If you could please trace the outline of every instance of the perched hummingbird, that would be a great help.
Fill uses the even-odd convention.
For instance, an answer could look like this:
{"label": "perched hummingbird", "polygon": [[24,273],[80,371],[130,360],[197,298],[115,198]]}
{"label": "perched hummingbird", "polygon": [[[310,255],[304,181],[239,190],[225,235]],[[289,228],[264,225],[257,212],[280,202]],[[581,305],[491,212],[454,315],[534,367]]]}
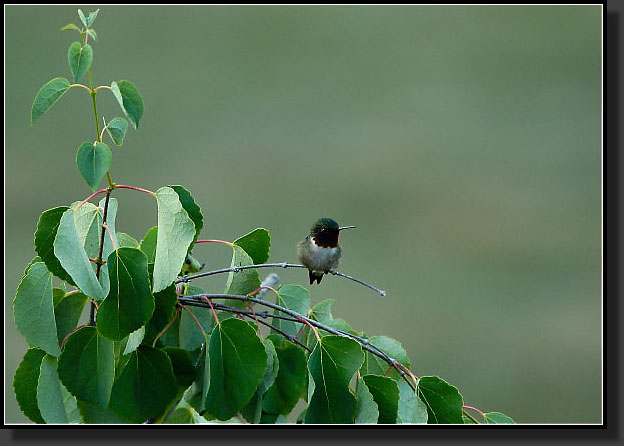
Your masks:
{"label": "perched hummingbird", "polygon": [[313,225],[308,236],[298,244],[298,257],[301,263],[309,269],[309,274],[310,284],[313,284],[315,280],[320,284],[323,275],[336,268],[339,264],[342,251],[338,243],[340,231],[344,229],[355,228],[355,226],[346,226],[340,227],[336,221],[330,218],[320,218]]}

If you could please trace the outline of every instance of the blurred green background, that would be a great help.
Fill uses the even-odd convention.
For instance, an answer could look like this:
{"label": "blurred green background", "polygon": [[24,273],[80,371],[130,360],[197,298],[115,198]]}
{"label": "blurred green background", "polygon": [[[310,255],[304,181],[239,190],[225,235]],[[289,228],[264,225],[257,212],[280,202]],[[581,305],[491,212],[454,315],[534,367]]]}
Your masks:
{"label": "blurred green background", "polygon": [[[95,26],[93,74],[96,86],[127,78],[138,86],[146,105],[139,131],[129,130],[124,147],[115,147],[111,175],[116,182],[155,190],[165,184],[182,184],[190,190],[205,213],[202,237],[232,240],[258,226],[272,232],[272,261],[296,261],[296,245],[316,218],[329,215],[343,225],[359,226],[341,237],[344,254],[341,270],[389,290],[385,299],[349,281],[330,276],[311,289],[312,303],[334,297],[334,314],[370,335],[384,334],[399,339],[409,353],[415,375],[437,374],[459,388],[466,403],[487,411],[501,411],[524,423],[600,423],[601,416],[601,6],[322,6],[102,7]],[[39,88],[54,76],[69,76],[67,49],[79,34],[58,29],[69,22],[80,23],[74,6],[5,6],[5,422],[29,422],[18,409],[12,390],[13,374],[28,346],[13,324],[11,303],[26,264],[34,257],[33,235],[39,215],[47,209],[82,199],[91,193],[75,167],[75,154],[81,142],[96,139],[90,97],[82,89],[72,89],[34,127],[29,126],[31,102]],[[146,195],[120,189],[117,229],[140,239],[156,221],[156,203]],[[198,246],[193,253],[211,269],[229,265],[230,249],[211,244]],[[99,115],[109,119],[122,114],[111,93],[98,94]],[[283,283],[307,284],[307,271],[278,270]],[[205,279],[197,285],[220,292],[226,277]]]}

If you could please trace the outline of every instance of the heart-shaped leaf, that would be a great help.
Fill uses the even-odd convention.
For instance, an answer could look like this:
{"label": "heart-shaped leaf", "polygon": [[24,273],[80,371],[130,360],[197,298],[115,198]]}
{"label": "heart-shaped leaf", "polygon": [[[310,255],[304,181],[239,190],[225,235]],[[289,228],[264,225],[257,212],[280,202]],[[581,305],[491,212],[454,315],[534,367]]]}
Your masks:
{"label": "heart-shaped leaf", "polygon": [[65,78],[57,77],[45,84],[38,92],[35,97],[31,110],[31,125],[33,124],[55,104],[67,91],[70,87],[70,82]]}
{"label": "heart-shaped leaf", "polygon": [[122,80],[117,82],[113,81],[111,84],[111,90],[124,112],[131,122],[134,128],[137,129],[144,110],[143,100],[137,88],[132,82],[126,80]]}
{"label": "heart-shaped leaf", "polygon": [[124,118],[118,117],[114,117],[111,121],[107,123],[105,121],[105,127],[109,135],[113,141],[117,146],[122,146],[128,127],[128,122]]}
{"label": "heart-shaped leaf", "polygon": [[99,142],[95,144],[88,142],[84,142],[79,148],[77,153],[76,160],[78,169],[91,189],[95,191],[101,181],[109,170],[112,162],[112,153],[110,149],[105,143]]}
{"label": "heart-shaped leaf", "polygon": [[93,57],[93,52],[91,46],[87,44],[83,46],[78,42],[73,42],[68,49],[68,59],[69,67],[74,79],[75,84],[89,69],[91,65]]}

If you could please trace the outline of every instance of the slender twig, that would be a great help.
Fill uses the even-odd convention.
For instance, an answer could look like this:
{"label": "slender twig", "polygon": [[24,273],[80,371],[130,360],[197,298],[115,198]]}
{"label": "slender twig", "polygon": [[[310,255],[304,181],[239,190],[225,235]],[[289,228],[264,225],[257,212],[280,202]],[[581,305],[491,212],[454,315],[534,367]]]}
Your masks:
{"label": "slender twig", "polygon": [[90,93],[91,93],[91,89],[86,86],[82,84],[71,84],[69,87],[69,88],[80,87],[85,89]]}
{"label": "slender twig", "polygon": [[481,424],[480,422],[464,409],[462,407],[462,413],[470,419],[476,424]]}
{"label": "slender twig", "polygon": [[[187,275],[177,279],[175,283],[186,282],[197,278],[204,277],[231,272],[237,272],[248,269],[267,268],[299,268],[308,269],[303,265],[283,262],[281,263],[269,263],[254,265],[244,265],[204,272],[191,275]],[[337,276],[343,277],[365,286],[383,296],[387,295],[385,291],[381,290],[376,287],[361,280],[333,270],[329,270],[328,273]]]}
{"label": "slender twig", "polygon": [[471,416],[466,410],[467,409],[473,410],[474,411],[480,414],[487,423],[487,419],[484,412],[483,412],[477,408],[476,408],[472,406],[464,405],[463,404],[462,409],[465,415],[467,416],[476,423],[478,423],[476,419]]}
{"label": "slender twig", "polygon": [[[397,370],[399,374],[408,384],[412,389],[416,390],[416,383],[407,377],[408,375],[403,368],[407,369],[403,365],[380,350],[362,338],[340,330],[335,329],[312,319],[306,317],[288,309],[264,300],[242,295],[220,294],[200,294],[196,295],[184,296],[179,298],[180,302],[186,304],[190,302],[199,302],[202,297],[206,297],[210,299],[225,299],[236,300],[255,303],[269,307],[293,317],[300,323],[306,321],[312,325],[334,335],[348,337],[355,340],[360,344],[363,349],[380,358]],[[410,371],[409,375],[413,376]]]}
{"label": "slender twig", "polygon": [[[257,322],[275,331],[283,336],[291,342],[300,346],[309,352],[313,351],[309,347],[299,341],[293,336],[282,330],[264,321],[265,320],[256,319]],[[214,309],[221,311],[251,316],[252,312],[248,310],[244,310],[219,304],[213,303]],[[301,322],[297,320],[298,319],[277,315],[271,314],[267,312],[256,312],[255,315],[264,318],[270,317],[276,319],[280,319],[295,322]],[[203,303],[195,301],[187,301],[183,304],[186,306],[194,306],[204,308],[209,308],[209,306]]]}
{"label": "slender twig", "polygon": [[77,210],[89,200],[94,197],[103,193],[107,193],[107,189],[105,188],[103,189],[101,189],[95,192],[83,200],[75,209],[76,210]]}
{"label": "slender twig", "polygon": [[124,185],[120,185],[116,184],[115,187],[117,189],[129,189],[138,191],[146,193],[150,195],[156,195],[155,193],[146,189],[141,188],[132,186]]}
{"label": "slender twig", "polygon": [[180,307],[188,313],[194,320],[198,326],[205,338],[207,335],[200,322],[197,318],[186,306],[181,304]]}
{"label": "slender twig", "polygon": [[[107,225],[107,216],[109,201],[112,190],[110,187],[106,189],[106,194],[101,231],[100,238],[99,251],[96,264],[96,277],[99,281],[100,271],[103,263],[103,259],[102,257],[103,253],[104,241]],[[89,325],[94,326],[95,324],[95,314],[96,306],[94,302],[92,302],[90,312]]]}

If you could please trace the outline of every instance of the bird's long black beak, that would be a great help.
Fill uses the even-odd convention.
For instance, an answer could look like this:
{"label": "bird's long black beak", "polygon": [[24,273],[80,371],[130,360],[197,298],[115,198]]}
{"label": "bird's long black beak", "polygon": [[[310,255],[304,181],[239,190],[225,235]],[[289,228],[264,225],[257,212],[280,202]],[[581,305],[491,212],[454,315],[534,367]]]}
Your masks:
{"label": "bird's long black beak", "polygon": [[345,226],[337,228],[339,229],[339,231],[346,229],[356,228],[356,226]]}

